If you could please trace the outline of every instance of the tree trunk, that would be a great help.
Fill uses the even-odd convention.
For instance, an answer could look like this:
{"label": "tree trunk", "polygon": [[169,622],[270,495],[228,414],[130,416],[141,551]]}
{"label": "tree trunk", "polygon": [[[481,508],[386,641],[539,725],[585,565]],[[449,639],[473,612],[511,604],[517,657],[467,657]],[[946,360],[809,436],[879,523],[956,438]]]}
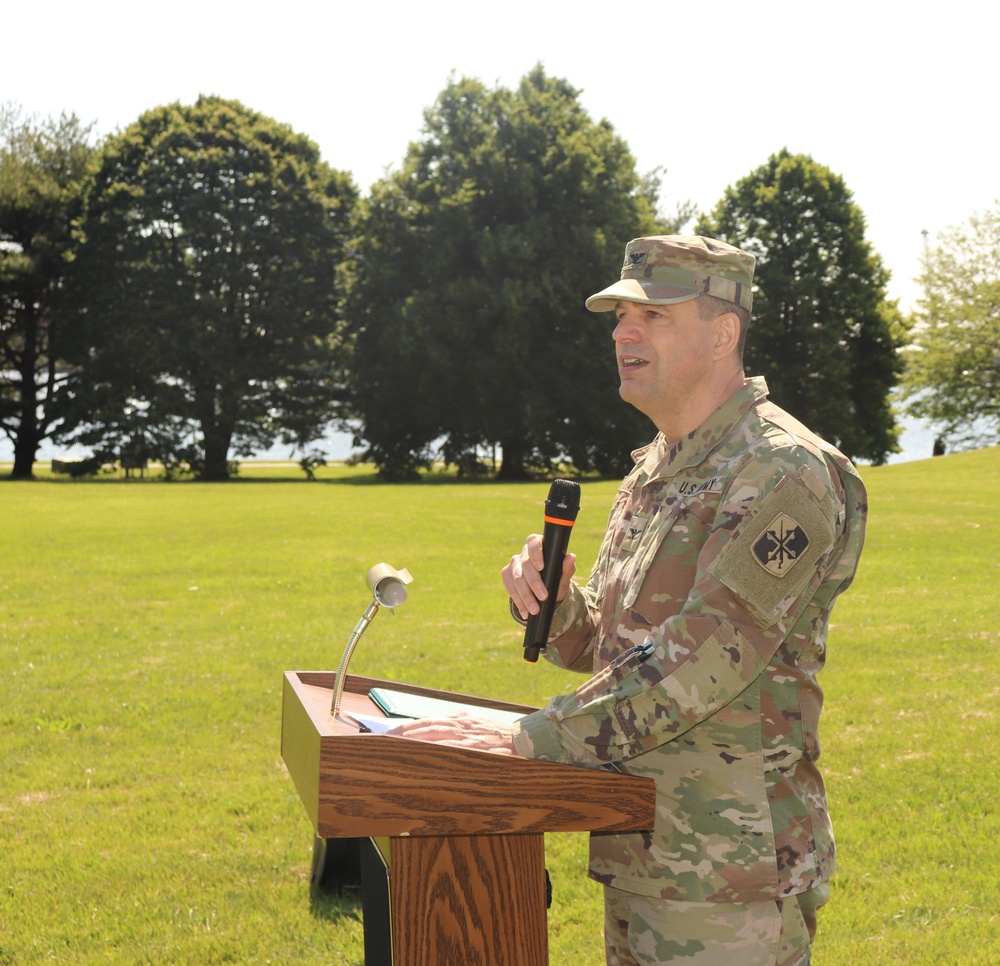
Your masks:
{"label": "tree trunk", "polygon": [[524,445],[519,441],[501,441],[502,453],[502,462],[495,478],[508,481],[528,479],[528,475],[525,468],[525,458],[526,454]]}
{"label": "tree trunk", "polygon": [[18,402],[19,412],[19,424],[14,444],[14,462],[11,474],[11,479],[33,479],[33,466],[40,441],[40,434],[37,418],[37,392],[34,377],[34,353],[26,353],[21,368],[20,398]]}
{"label": "tree trunk", "polygon": [[223,385],[220,380],[210,377],[202,383],[196,383],[195,396],[197,403],[195,409],[199,416],[199,423],[203,438],[204,464],[198,478],[208,481],[223,481],[229,479],[228,456],[235,427],[239,404],[235,387]]}
{"label": "tree trunk", "polygon": [[219,420],[213,425],[206,425],[202,422],[202,433],[205,438],[203,445],[205,449],[205,464],[200,474],[200,478],[204,480],[229,480],[229,446],[233,438],[232,424],[222,426]]}
{"label": "tree trunk", "polygon": [[19,424],[14,442],[14,461],[11,479],[33,479],[33,465],[40,440],[40,432],[38,422],[38,393],[35,368],[39,355],[38,344],[39,330],[36,305],[32,300],[22,317],[23,346],[18,363],[19,387],[17,403]]}
{"label": "tree trunk", "polygon": [[20,432],[14,442],[14,461],[10,479],[34,479],[33,466],[38,445],[36,434],[28,432]]}
{"label": "tree trunk", "polygon": [[204,466],[200,475],[201,479],[208,481],[229,480],[228,459],[228,453],[232,435],[231,431],[227,431],[218,426],[203,428],[204,438]]}

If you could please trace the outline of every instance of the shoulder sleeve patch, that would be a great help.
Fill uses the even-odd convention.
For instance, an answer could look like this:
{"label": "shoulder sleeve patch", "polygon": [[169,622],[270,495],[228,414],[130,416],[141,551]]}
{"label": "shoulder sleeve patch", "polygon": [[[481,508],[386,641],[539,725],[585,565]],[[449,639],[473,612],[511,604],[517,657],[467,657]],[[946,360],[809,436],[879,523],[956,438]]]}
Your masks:
{"label": "shoulder sleeve patch", "polygon": [[816,562],[834,546],[836,510],[830,497],[819,503],[813,490],[796,476],[787,476],[756,504],[739,526],[732,538],[709,568],[710,572],[746,603],[768,626],[776,621],[804,590],[814,576]]}
{"label": "shoulder sleeve patch", "polygon": [[780,578],[786,577],[804,558],[810,545],[810,540],[806,531],[795,518],[781,511],[763,530],[753,544],[751,549],[753,558],[769,573]]}

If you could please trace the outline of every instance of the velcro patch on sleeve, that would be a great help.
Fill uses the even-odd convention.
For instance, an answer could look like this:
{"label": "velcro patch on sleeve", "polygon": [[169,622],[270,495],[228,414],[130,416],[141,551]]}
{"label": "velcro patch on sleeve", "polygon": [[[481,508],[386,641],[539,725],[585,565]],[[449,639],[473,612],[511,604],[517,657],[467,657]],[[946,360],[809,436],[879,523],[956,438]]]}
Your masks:
{"label": "velcro patch on sleeve", "polygon": [[795,518],[784,512],[779,512],[752,545],[752,557],[770,574],[782,578],[788,575],[807,553],[810,543],[808,534]]}
{"label": "velcro patch on sleeve", "polygon": [[776,621],[803,591],[814,576],[816,562],[833,547],[835,535],[834,522],[836,512],[829,497],[821,503],[810,489],[797,477],[789,475],[783,479],[754,506],[709,570],[752,609],[768,626]]}

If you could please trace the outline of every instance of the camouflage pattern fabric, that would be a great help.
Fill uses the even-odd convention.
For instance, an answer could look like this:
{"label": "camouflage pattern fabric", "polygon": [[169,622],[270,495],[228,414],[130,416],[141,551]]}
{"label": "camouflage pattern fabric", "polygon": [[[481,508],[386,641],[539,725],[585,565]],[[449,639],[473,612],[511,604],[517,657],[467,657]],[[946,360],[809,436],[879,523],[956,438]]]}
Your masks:
{"label": "camouflage pattern fabric", "polygon": [[740,305],[749,310],[752,306],[752,283],[756,257],[723,242],[701,236],[668,235],[636,238],[627,243],[624,261],[619,280],[586,300],[586,307],[593,312],[613,311],[618,300],[660,304],[670,304],[687,301],[702,295],[709,295]]}
{"label": "camouflage pattern fabric", "polygon": [[607,966],[657,966],[664,963],[681,962],[695,966],[808,966],[812,939],[815,928],[815,898],[810,892],[784,899],[741,904],[673,902],[605,888],[605,945]]}
{"label": "camouflage pattern fabric", "polygon": [[646,832],[592,835],[590,875],[623,891],[677,901],[754,902],[815,890],[834,871],[834,843],[819,761],[818,721],[823,697],[816,678],[825,661],[828,618],[835,599],[852,582],[861,550],[867,509],[864,486],[848,460],[768,400],[763,378],[752,379],[693,434],[669,446],[662,436],[634,455],[637,464],[618,491],[602,547],[586,587],[575,584],[556,612],[550,637],[562,650],[545,649],[547,660],[594,675],[581,687],[515,723],[515,748],[528,757],[588,765],[622,761],[624,771],[657,781],[656,827]]}

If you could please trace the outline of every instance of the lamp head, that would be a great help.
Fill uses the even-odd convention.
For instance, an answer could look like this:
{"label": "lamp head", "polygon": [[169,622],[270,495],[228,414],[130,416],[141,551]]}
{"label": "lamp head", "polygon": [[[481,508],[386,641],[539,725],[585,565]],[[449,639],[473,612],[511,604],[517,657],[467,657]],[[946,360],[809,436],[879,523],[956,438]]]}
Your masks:
{"label": "lamp head", "polygon": [[368,572],[366,580],[376,602],[381,606],[392,608],[405,602],[408,595],[405,585],[412,582],[412,577],[406,568],[399,570],[386,563],[379,563],[372,567]]}

